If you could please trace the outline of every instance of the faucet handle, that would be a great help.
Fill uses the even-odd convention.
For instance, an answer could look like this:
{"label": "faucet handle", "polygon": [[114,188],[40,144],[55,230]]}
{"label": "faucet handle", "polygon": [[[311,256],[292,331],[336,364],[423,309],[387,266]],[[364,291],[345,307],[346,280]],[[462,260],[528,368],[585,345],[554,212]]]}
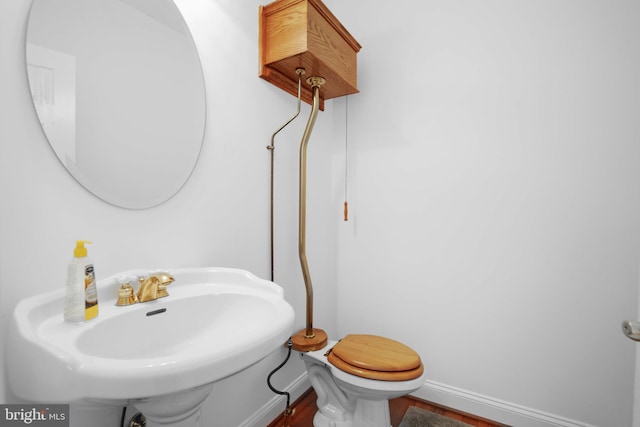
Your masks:
{"label": "faucet handle", "polygon": [[175,280],[172,275],[166,272],[159,272],[154,274],[160,281],[157,288],[157,298],[165,297],[169,295],[166,287],[172,283]]}
{"label": "faucet handle", "polygon": [[137,296],[135,295],[133,287],[128,283],[123,283],[118,290],[118,296],[116,304],[118,306],[125,306],[134,304],[138,302]]}
{"label": "faucet handle", "polygon": [[175,280],[171,274],[165,271],[157,271],[151,274],[151,275],[155,276],[159,279],[162,284],[166,284],[167,285],[174,281]]}
{"label": "faucet handle", "polygon": [[118,289],[118,297],[116,303],[117,306],[125,306],[134,304],[138,302],[138,299],[132,286],[131,283],[136,283],[138,279],[137,276],[130,275],[118,277],[117,281],[120,285]]}

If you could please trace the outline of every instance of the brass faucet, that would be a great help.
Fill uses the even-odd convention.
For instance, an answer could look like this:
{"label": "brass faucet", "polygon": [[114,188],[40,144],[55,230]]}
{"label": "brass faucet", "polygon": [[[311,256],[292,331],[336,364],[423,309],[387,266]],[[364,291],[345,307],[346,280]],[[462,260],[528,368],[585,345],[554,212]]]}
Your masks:
{"label": "brass faucet", "polygon": [[123,284],[119,289],[116,305],[121,306],[134,304],[139,302],[141,303],[158,299],[169,295],[166,288],[170,284],[175,280],[169,273],[163,272],[159,272],[146,277],[142,277],[138,278],[140,285],[137,295],[134,292],[133,288],[130,283]]}
{"label": "brass faucet", "polygon": [[162,273],[151,274],[148,278],[139,278],[140,286],[137,295],[138,301],[141,303],[158,299],[159,298],[169,296],[166,287],[175,280],[169,273]]}

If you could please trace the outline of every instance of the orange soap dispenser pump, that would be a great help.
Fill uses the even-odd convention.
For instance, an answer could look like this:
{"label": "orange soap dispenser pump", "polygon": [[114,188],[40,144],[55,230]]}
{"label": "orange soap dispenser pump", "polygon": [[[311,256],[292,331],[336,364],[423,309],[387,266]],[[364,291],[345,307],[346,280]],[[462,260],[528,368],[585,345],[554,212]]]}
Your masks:
{"label": "orange soap dispenser pump", "polygon": [[83,240],[77,240],[73,260],[68,264],[64,314],[65,321],[76,322],[80,322],[94,318],[98,315],[98,302],[97,287],[95,281],[95,274],[93,265],[87,254],[86,244],[91,242]]}

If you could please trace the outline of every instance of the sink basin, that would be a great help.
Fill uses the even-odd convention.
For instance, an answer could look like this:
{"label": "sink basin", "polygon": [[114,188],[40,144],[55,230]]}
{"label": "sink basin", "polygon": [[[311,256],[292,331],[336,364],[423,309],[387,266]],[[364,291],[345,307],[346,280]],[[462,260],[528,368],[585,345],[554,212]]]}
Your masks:
{"label": "sink basin", "polygon": [[164,396],[197,389],[247,368],[283,345],[293,331],[294,311],[286,301],[281,287],[243,270],[220,268],[168,270],[176,280],[168,288],[170,296],[153,301],[123,307],[115,306],[119,277],[132,274],[141,275],[142,271],[128,272],[98,282],[99,316],[80,325],[63,321],[63,290],[24,299],[14,309],[7,345],[8,380],[14,395],[29,401],[48,403],[71,403],[77,401],[123,401]]}

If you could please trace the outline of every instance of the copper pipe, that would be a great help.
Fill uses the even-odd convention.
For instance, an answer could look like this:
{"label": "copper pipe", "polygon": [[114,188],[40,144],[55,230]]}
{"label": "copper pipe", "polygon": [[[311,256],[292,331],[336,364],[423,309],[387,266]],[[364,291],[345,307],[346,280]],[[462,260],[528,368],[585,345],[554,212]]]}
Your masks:
{"label": "copper pipe", "polygon": [[274,281],[274,260],[275,256],[274,251],[274,162],[275,140],[276,135],[292,122],[299,115],[301,106],[301,85],[302,77],[305,73],[304,68],[297,68],[296,73],[298,77],[297,111],[293,116],[272,134],[271,140],[271,144],[265,148],[271,151],[270,160],[270,239],[270,268],[271,272],[269,280]]}
{"label": "copper pipe", "polygon": [[312,325],[313,321],[313,289],[306,254],[306,176],[307,148],[310,136],[314,126],[319,109],[319,96],[320,86],[326,82],[322,77],[310,77],[307,81],[312,87],[312,109],[302,139],[300,149],[299,190],[299,256],[302,269],[306,292],[306,321],[305,338],[312,338],[315,336]]}

